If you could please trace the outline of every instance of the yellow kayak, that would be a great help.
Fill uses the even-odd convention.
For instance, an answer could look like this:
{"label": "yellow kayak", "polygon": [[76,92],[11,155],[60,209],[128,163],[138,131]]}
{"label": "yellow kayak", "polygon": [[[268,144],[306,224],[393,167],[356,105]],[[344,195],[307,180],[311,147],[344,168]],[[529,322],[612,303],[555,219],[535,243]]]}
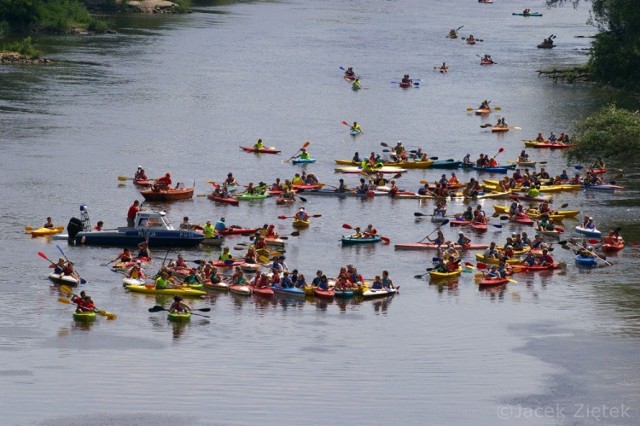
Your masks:
{"label": "yellow kayak", "polygon": [[[552,213],[549,218],[555,222],[560,222],[566,218],[574,218],[579,214],[579,210],[561,210]],[[537,209],[527,209],[527,215],[533,219],[537,220],[541,218],[541,215]],[[496,213],[501,213],[508,214],[509,206],[493,205],[494,209]]]}
{"label": "yellow kayak", "polygon": [[[477,261],[489,264],[493,264],[498,265],[499,263],[499,259],[491,258],[485,258],[485,256],[481,253],[476,253],[475,256]],[[518,258],[512,258],[507,260],[508,265],[509,264],[516,264],[520,262]]]}
{"label": "yellow kayak", "polygon": [[194,289],[187,286],[176,288],[157,289],[153,286],[137,285],[126,285],[125,288],[132,292],[148,294],[154,294],[175,295],[196,297],[203,296],[207,294],[205,291]]}
{"label": "yellow kayak", "polygon": [[304,220],[294,219],[292,222],[293,227],[296,228],[304,228],[309,227],[310,223],[310,220]]}
{"label": "yellow kayak", "polygon": [[25,228],[25,233],[29,233],[30,234],[34,237],[52,235],[57,234],[63,231],[64,230],[64,226],[59,226],[52,228],[43,228],[45,227],[38,228],[34,228],[27,226]]}
{"label": "yellow kayak", "polygon": [[429,271],[429,274],[432,281],[443,280],[461,275],[463,267],[459,266],[456,270],[449,272],[445,272]]}

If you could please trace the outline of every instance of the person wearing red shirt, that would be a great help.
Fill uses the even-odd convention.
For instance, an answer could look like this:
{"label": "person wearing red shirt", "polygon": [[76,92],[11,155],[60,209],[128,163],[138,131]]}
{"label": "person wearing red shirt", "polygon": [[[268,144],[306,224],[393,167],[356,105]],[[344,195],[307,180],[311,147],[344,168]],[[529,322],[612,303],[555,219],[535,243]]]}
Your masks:
{"label": "person wearing red shirt", "polygon": [[167,189],[171,187],[172,182],[170,173],[166,173],[166,175],[158,179],[155,186],[156,189]]}
{"label": "person wearing red shirt", "polygon": [[135,219],[136,215],[140,210],[140,204],[138,200],[135,200],[133,204],[130,207],[127,214],[127,227],[134,227],[135,225]]}

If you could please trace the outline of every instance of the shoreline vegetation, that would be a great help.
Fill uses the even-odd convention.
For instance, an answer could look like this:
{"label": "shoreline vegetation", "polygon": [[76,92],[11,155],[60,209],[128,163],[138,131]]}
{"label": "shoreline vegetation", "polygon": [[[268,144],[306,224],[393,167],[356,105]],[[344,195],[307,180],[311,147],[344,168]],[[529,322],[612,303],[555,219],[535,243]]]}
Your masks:
{"label": "shoreline vegetation", "polygon": [[561,68],[556,67],[542,70],[536,70],[538,77],[542,76],[553,79],[555,84],[559,80],[571,84],[579,82],[585,82],[590,83],[594,82],[591,75],[588,64]]}

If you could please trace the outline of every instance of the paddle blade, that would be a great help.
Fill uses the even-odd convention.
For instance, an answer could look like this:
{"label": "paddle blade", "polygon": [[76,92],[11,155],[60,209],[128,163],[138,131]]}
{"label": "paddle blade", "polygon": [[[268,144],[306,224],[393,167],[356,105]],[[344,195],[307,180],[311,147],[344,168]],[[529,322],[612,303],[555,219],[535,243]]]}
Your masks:
{"label": "paddle blade", "polygon": [[349,123],[345,121],[341,121],[341,123],[347,126],[349,126]]}
{"label": "paddle blade", "polygon": [[499,147],[498,153],[502,153],[504,150],[505,149],[501,147],[500,149]]}
{"label": "paddle blade", "polygon": [[383,142],[381,142],[380,145],[384,147],[387,147],[388,149],[389,145],[387,143]]}
{"label": "paddle blade", "polygon": [[320,214],[315,214],[310,217],[317,218],[322,217],[322,215]]}
{"label": "paddle blade", "polygon": [[71,301],[68,299],[63,297],[59,297],[61,298],[58,298],[58,302],[67,304],[71,304]]}
{"label": "paddle blade", "polygon": [[156,305],[153,307],[148,309],[149,312],[156,312],[163,311],[167,310],[162,306],[158,305]]}
{"label": "paddle blade", "polygon": [[503,225],[499,224],[492,224],[493,227],[499,228],[499,229],[503,227]]}
{"label": "paddle blade", "polygon": [[202,312],[210,312],[211,310],[211,308],[207,307],[206,308],[202,308],[196,309],[195,310]]}
{"label": "paddle blade", "polygon": [[427,216],[427,215],[420,212],[414,212],[414,216],[417,217]]}
{"label": "paddle blade", "polygon": [[278,215],[278,219],[286,219],[290,217],[284,215],[280,215],[279,217]]}
{"label": "paddle blade", "polygon": [[129,180],[129,178],[124,176],[118,176],[117,180],[118,179],[120,181],[125,181]]}
{"label": "paddle blade", "polygon": [[352,229],[354,228],[350,225],[348,224],[344,224],[343,223],[342,228],[351,230]]}
{"label": "paddle blade", "polygon": [[478,262],[476,267],[478,268],[476,269],[483,270],[487,269],[488,265],[484,263]]}
{"label": "paddle blade", "polygon": [[300,234],[300,232],[299,231],[295,231],[290,234],[292,236],[299,236]]}
{"label": "paddle blade", "polygon": [[442,221],[440,226],[442,226],[448,224],[450,222],[449,219],[444,219],[446,220]]}
{"label": "paddle blade", "polygon": [[390,244],[391,240],[387,237],[381,236],[381,241],[385,244]]}
{"label": "paddle blade", "polygon": [[60,292],[70,295],[74,294],[73,293],[73,292],[70,287],[69,287],[65,285],[60,285],[59,288]]}
{"label": "paddle blade", "polygon": [[49,259],[47,257],[43,252],[39,251],[38,253],[37,251],[38,256],[39,256],[44,259],[52,263],[55,263],[53,262]]}
{"label": "paddle blade", "polygon": [[306,148],[310,145],[310,141],[306,141],[303,145],[302,148]]}
{"label": "paddle blade", "polygon": [[113,320],[117,318],[117,315],[109,312],[102,309],[99,309],[95,311],[100,315],[105,317],[109,320]]}
{"label": "paddle blade", "polygon": [[519,282],[513,279],[508,279],[509,282],[517,284]]}

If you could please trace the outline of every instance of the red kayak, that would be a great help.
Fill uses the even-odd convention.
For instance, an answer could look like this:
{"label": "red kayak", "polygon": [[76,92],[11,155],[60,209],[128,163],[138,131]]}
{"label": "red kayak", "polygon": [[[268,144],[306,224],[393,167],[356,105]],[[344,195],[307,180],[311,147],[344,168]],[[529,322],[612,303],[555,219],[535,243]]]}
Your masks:
{"label": "red kayak", "polygon": [[507,278],[492,278],[484,277],[479,283],[480,288],[485,287],[498,286],[503,285],[509,282]]}
{"label": "red kayak", "polygon": [[[431,243],[408,243],[404,244],[395,244],[395,249],[402,250],[422,250],[437,249],[438,245]],[[466,250],[485,249],[489,247],[487,244],[472,244],[461,246],[455,243],[455,248],[459,250]]]}
{"label": "red kayak", "polygon": [[221,268],[230,267],[240,266],[244,264],[245,262],[241,260],[227,261],[222,261],[218,260],[218,261],[213,262],[213,266]]}
{"label": "red kayak", "polygon": [[212,194],[210,194],[206,196],[209,199],[216,202],[231,204],[231,205],[238,206],[240,202],[236,199],[232,197],[222,197],[216,196]]}
{"label": "red kayak", "polygon": [[604,252],[615,252],[620,250],[624,248],[624,242],[621,242],[617,243],[603,243],[600,249]]}
{"label": "red kayak", "polygon": [[217,231],[217,233],[224,236],[233,235],[251,235],[260,230],[257,228],[247,228],[235,227],[231,227],[221,231]]}
{"label": "red kayak", "polygon": [[455,219],[456,220],[451,220],[449,224],[450,224],[451,227],[460,226],[466,226],[471,224],[471,221],[467,220],[463,220]]}
{"label": "red kayak", "polygon": [[335,294],[336,293],[332,290],[322,290],[318,288],[314,288],[313,291],[315,296],[318,297],[323,298],[330,299],[334,298]]}
{"label": "red kayak", "polygon": [[588,170],[593,174],[603,174],[608,170],[605,168],[595,168]]}
{"label": "red kayak", "polygon": [[560,263],[553,263],[555,264],[542,265],[538,265],[516,264],[511,264],[512,268],[516,268],[515,272],[532,272],[539,271],[552,270],[560,268]]}
{"label": "red kayak", "polygon": [[291,204],[295,203],[297,201],[295,199],[282,197],[278,197],[276,200],[276,204],[278,205],[282,205]]}
{"label": "red kayak", "polygon": [[240,146],[240,148],[246,152],[257,153],[264,153],[277,154],[281,152],[281,150],[279,150],[274,147],[265,147],[257,149],[253,147]]}
{"label": "red kayak", "polygon": [[254,294],[257,295],[266,297],[270,297],[274,295],[275,293],[273,289],[269,287],[261,287],[251,286],[252,289]]}
{"label": "red kayak", "polygon": [[488,230],[488,225],[487,223],[473,222],[470,225],[472,229],[477,230],[475,231],[483,232]]}
{"label": "red kayak", "polygon": [[534,221],[530,218],[527,216],[518,216],[514,218],[509,218],[510,221],[525,225],[532,226],[534,223]]}
{"label": "red kayak", "polygon": [[133,182],[135,185],[143,187],[149,187],[153,185],[154,183],[154,181],[153,180],[143,179],[134,179]]}
{"label": "red kayak", "polygon": [[412,83],[410,82],[400,82],[399,85],[401,88],[408,88],[412,87]]}

